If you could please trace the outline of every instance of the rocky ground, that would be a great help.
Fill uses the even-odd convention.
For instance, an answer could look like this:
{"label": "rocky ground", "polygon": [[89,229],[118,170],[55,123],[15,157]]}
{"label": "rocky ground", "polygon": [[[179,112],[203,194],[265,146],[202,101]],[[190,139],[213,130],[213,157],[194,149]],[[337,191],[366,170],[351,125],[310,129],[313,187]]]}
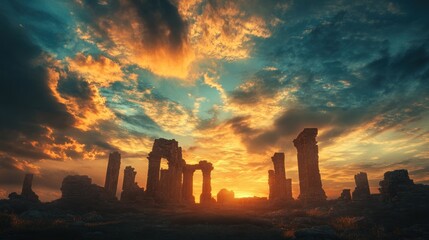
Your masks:
{"label": "rocky ground", "polygon": [[52,204],[29,203],[21,201],[0,200],[0,239],[155,239],[306,239],[429,239],[429,223],[427,206],[385,204],[378,201],[360,202],[353,202],[329,201],[322,206],[314,207],[307,207],[296,204],[281,207],[265,206],[246,208],[238,206],[218,206],[204,207],[196,205],[191,207],[179,206],[159,206],[145,207],[119,204],[108,209],[99,209],[95,211],[76,211],[62,209]]}

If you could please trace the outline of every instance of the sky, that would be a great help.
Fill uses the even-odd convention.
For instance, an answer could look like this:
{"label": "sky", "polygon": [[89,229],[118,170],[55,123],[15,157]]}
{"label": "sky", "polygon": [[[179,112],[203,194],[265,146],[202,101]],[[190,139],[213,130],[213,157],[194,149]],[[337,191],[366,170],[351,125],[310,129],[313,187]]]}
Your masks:
{"label": "sky", "polygon": [[[183,150],[183,158],[191,165],[203,159],[213,163],[212,181],[213,195],[223,188],[234,191],[237,197],[268,196],[268,170],[273,168],[271,157],[275,152],[285,152],[286,176],[292,178],[294,198],[299,195],[297,160],[293,140],[305,127],[318,127],[319,164],[323,186],[329,198],[337,198],[343,188],[355,188],[353,175],[362,171],[367,172],[372,193],[378,193],[378,184],[387,170],[408,169],[411,178],[417,183],[429,183],[429,31],[428,2],[416,0],[393,1],[293,0],[62,0],[4,0],[0,6],[0,197],[5,199],[12,190],[19,192],[25,173],[35,173],[33,188],[44,202],[59,198],[62,179],[68,175],[89,175],[95,184],[104,185],[108,154],[113,151],[120,151],[122,159],[118,193],[121,187],[124,166],[133,166],[137,170],[136,182],[146,188],[147,158],[155,138],[176,139]],[[201,173],[196,172],[194,180],[194,194],[198,200],[201,190]]]}

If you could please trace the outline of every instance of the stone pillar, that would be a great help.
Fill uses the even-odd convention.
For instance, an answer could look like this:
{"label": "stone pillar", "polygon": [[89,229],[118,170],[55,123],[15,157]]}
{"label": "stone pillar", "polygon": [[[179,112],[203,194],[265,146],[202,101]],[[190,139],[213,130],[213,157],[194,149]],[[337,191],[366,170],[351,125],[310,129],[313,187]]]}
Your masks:
{"label": "stone pillar", "polygon": [[292,179],[286,179],[285,182],[286,189],[285,192],[285,198],[288,200],[293,200],[292,189]]}
{"label": "stone pillar", "polygon": [[133,186],[135,186],[135,178],[137,173],[133,167],[129,166],[127,166],[124,170],[124,174],[123,185],[122,190],[125,191],[129,191],[133,190]]}
{"label": "stone pillar", "polygon": [[367,174],[364,172],[360,172],[354,176],[356,187],[352,194],[353,198],[353,200],[366,200],[370,198],[370,191]]}
{"label": "stone pillar", "polygon": [[269,199],[272,200],[276,198],[275,183],[275,174],[274,170],[269,170],[268,173],[269,179],[268,177],[269,191]]}
{"label": "stone pillar", "polygon": [[22,197],[28,200],[35,201],[39,201],[39,197],[38,196],[32,189],[33,174],[26,174],[24,180],[22,188],[21,195]]}
{"label": "stone pillar", "polygon": [[275,192],[276,198],[281,199],[285,199],[286,197],[286,181],[285,170],[284,157],[284,153],[275,153],[272,158],[273,164],[274,164],[275,184]]}
{"label": "stone pillar", "polygon": [[156,155],[152,153],[150,153],[148,157],[149,164],[148,165],[147,185],[146,187],[148,195],[153,196],[155,196],[157,189],[158,189],[159,181],[160,176],[159,176],[161,160],[161,157]]}
{"label": "stone pillar", "polygon": [[118,152],[111,152],[109,156],[108,164],[107,169],[105,183],[105,189],[113,196],[117,195],[116,194],[117,187],[119,175],[121,156]]}
{"label": "stone pillar", "polygon": [[200,161],[199,164],[202,171],[203,179],[202,192],[200,196],[200,203],[203,204],[211,203],[213,202],[211,192],[211,171],[214,169],[212,163],[210,163],[206,161]]}
{"label": "stone pillar", "polygon": [[185,203],[195,203],[195,198],[193,194],[193,175],[195,171],[197,166],[195,165],[185,165],[183,169],[183,175],[182,194],[182,198]]}
{"label": "stone pillar", "polygon": [[299,199],[306,202],[315,202],[322,201],[326,200],[326,195],[322,187],[321,176],[320,176],[318,160],[318,147],[316,139],[318,132],[318,128],[305,128],[298,136],[293,142],[297,150],[298,166],[299,176],[300,192]]}

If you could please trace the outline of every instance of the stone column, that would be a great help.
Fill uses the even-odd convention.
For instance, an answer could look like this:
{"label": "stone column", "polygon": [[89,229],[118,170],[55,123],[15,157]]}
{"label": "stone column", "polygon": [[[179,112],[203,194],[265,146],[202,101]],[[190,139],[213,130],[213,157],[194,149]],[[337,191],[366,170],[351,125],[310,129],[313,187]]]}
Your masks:
{"label": "stone column", "polygon": [[353,200],[367,200],[369,197],[370,199],[370,191],[368,179],[367,174],[364,172],[360,172],[354,176],[356,187],[352,194]]}
{"label": "stone column", "polygon": [[117,195],[116,194],[117,187],[119,175],[121,156],[118,152],[113,152],[109,154],[109,157],[107,169],[105,183],[105,189],[113,196]]}
{"label": "stone column", "polygon": [[272,158],[273,164],[274,164],[275,182],[275,192],[276,198],[283,199],[287,198],[286,197],[286,189],[287,191],[286,182],[285,170],[284,157],[284,153],[275,153]]}
{"label": "stone column", "polygon": [[158,189],[159,181],[160,176],[159,176],[161,160],[161,157],[156,155],[152,153],[150,153],[148,157],[148,162],[149,160],[148,166],[147,185],[146,187],[148,195],[153,196],[155,196],[157,189]]}
{"label": "stone column", "polygon": [[22,188],[21,195],[22,197],[28,200],[35,201],[39,201],[39,197],[38,196],[32,189],[33,174],[26,174],[24,180]]}
{"label": "stone column", "polygon": [[134,185],[135,185],[135,178],[137,173],[133,167],[129,166],[127,166],[124,170],[124,174],[123,185],[122,190],[124,191],[128,191],[132,190]]}
{"label": "stone column", "polygon": [[200,203],[203,204],[212,203],[211,186],[211,171],[214,169],[212,164],[206,161],[200,161],[199,164],[201,168],[203,176],[203,180],[202,191],[200,198]]}
{"label": "stone column", "polygon": [[194,165],[185,165],[183,169],[183,175],[182,194],[182,198],[185,203],[195,203],[195,198],[193,195],[193,175],[196,169],[196,166]]}
{"label": "stone column", "polygon": [[320,176],[318,160],[318,147],[316,139],[318,132],[318,128],[305,128],[298,136],[293,142],[297,150],[298,166],[299,176],[300,192],[299,199],[308,202],[315,202],[322,201],[326,200],[326,195],[322,187],[321,176]]}

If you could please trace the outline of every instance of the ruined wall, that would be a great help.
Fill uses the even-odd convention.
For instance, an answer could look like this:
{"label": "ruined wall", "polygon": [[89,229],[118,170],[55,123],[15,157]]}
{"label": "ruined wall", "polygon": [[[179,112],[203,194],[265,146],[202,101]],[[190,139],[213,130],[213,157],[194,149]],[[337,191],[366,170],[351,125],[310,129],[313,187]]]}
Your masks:
{"label": "ruined wall", "polygon": [[109,202],[115,202],[116,198],[109,192],[104,188],[94,184],[92,184],[92,179],[85,175],[75,175],[73,176],[66,176],[63,180],[61,188],[62,196],[60,202],[70,207],[77,208],[87,208],[101,206]]}
{"label": "ruined wall", "polygon": [[326,195],[323,189],[319,169],[318,147],[316,139],[318,132],[318,128],[305,128],[298,136],[293,142],[297,150],[298,168],[299,176],[300,192],[299,199],[308,202],[315,202],[322,201],[326,200]]}
{"label": "ruined wall", "polygon": [[132,166],[127,166],[124,170],[124,177],[122,190],[121,197],[121,201],[128,202],[133,202],[141,200],[145,197],[145,193],[143,188],[139,187],[135,179],[137,173],[134,168],[130,167]]}
{"label": "ruined wall", "polygon": [[117,152],[113,152],[109,154],[109,157],[107,169],[105,181],[105,189],[113,196],[117,195],[116,194],[118,182],[120,167],[121,159],[121,155]]}

